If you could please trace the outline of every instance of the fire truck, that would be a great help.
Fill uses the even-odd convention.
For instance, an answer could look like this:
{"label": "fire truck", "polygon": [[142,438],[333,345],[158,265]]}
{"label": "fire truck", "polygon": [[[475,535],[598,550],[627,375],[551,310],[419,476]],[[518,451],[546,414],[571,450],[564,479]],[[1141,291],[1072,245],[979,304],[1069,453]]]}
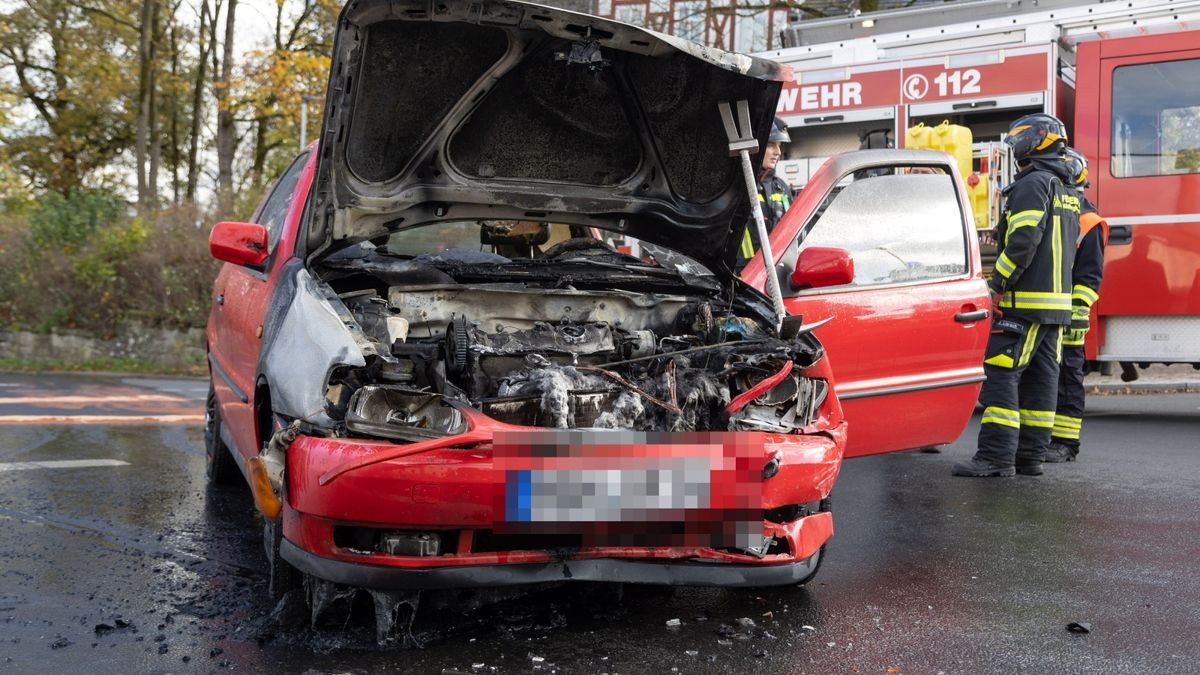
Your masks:
{"label": "fire truck", "polygon": [[[792,140],[778,171],[798,189],[828,156],[864,146],[864,140],[885,138],[903,148],[914,126],[936,127],[944,122],[969,129],[976,156],[970,171],[985,182],[1006,168],[994,151],[1011,121],[1026,113],[1049,112],[1067,123],[1072,144],[1090,159],[1088,196],[1111,225],[1104,279],[1086,346],[1087,356],[1109,371],[1113,364],[1190,363],[1200,370],[1200,0],[1128,0],[1085,4],[1075,0],[986,0],[950,3],[795,23],[783,32],[784,48],[761,54],[793,66],[794,81],[785,86],[777,114],[790,125]],[[995,208],[977,224],[985,231],[994,224]]]}

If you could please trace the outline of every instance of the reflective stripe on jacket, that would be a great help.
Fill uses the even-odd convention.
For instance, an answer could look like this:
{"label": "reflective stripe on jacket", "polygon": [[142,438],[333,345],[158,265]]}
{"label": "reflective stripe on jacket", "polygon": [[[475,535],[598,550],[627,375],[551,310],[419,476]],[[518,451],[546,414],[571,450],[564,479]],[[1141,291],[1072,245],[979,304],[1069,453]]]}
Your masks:
{"label": "reflective stripe on jacket", "polygon": [[1070,178],[1063,162],[1052,159],[1034,159],[1029,166],[1021,171],[1006,190],[1006,210],[999,228],[999,240],[1003,245],[995,264],[995,271],[989,283],[993,291],[1002,294],[998,307],[1004,314],[1038,323],[1067,325],[1071,323],[1072,295],[1072,272],[1079,229],[1080,198],[1073,189],[1065,187],[1063,181]]}
{"label": "reflective stripe on jacket", "polygon": [[[1072,327],[1086,329],[1090,324],[1089,316],[1091,307],[1099,298],[1099,290],[1103,275],[1104,255],[1108,232],[1107,222],[1098,214],[1094,205],[1084,197],[1082,201],[1080,220],[1080,233],[1077,239],[1077,247],[1072,274],[1072,302],[1073,316]],[[1072,337],[1071,340],[1063,343],[1073,346],[1082,343]]]}
{"label": "reflective stripe on jacket", "polygon": [[[792,198],[792,193],[789,185],[772,171],[765,174],[759,185],[758,198],[768,233],[772,232],[775,226],[790,207]],[[739,251],[739,265],[743,265],[756,254],[760,246],[756,227],[752,217],[744,232]]]}

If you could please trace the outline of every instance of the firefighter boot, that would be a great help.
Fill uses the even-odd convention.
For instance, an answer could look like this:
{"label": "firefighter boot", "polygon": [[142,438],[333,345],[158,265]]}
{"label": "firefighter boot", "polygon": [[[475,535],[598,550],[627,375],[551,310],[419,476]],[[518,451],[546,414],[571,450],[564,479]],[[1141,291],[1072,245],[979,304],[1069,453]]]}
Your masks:
{"label": "firefighter boot", "polygon": [[1031,451],[1023,449],[1018,449],[1015,460],[1015,469],[1017,474],[1028,476],[1039,476],[1043,474],[1043,469],[1044,453],[1035,453]]}
{"label": "firefighter boot", "polygon": [[1055,440],[1050,443],[1047,449],[1044,461],[1048,463],[1062,463],[1075,461],[1078,453],[1078,449]]}
{"label": "firefighter boot", "polygon": [[984,459],[972,458],[972,459],[954,464],[952,475],[970,477],[1010,477],[1015,475],[1016,469],[1012,466],[1001,465]]}

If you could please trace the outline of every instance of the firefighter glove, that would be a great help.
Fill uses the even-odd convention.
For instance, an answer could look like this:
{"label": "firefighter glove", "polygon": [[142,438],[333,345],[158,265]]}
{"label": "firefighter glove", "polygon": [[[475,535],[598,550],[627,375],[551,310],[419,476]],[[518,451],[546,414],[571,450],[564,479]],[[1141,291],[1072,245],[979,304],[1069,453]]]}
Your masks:
{"label": "firefighter glove", "polygon": [[1080,328],[1071,327],[1064,331],[1063,338],[1063,344],[1066,346],[1083,346],[1088,329],[1089,330],[1087,326]]}
{"label": "firefighter glove", "polygon": [[1070,326],[1073,329],[1083,329],[1085,332],[1090,327],[1089,314],[1089,307],[1082,304],[1074,304],[1072,310],[1072,318]]}

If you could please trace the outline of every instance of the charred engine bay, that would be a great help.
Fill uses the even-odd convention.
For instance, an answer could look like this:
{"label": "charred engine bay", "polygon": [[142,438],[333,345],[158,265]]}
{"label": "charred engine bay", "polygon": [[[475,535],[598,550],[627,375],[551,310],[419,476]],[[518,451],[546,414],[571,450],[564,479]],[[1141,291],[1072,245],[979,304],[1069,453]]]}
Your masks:
{"label": "charred engine bay", "polygon": [[562,429],[602,428],[644,431],[705,431],[750,430],[790,432],[810,424],[827,392],[826,382],[800,376],[800,371],[820,358],[821,346],[807,333],[783,340],[739,303],[731,303],[713,276],[695,279],[661,267],[576,258],[568,261],[508,260],[492,254],[467,251],[457,255],[420,256],[410,260],[374,255],[335,262],[323,275],[357,324],[350,327],[376,346],[376,356],[361,368],[336,368],[330,376],[326,411],[349,434],[415,441],[466,431],[465,407],[507,424]]}

